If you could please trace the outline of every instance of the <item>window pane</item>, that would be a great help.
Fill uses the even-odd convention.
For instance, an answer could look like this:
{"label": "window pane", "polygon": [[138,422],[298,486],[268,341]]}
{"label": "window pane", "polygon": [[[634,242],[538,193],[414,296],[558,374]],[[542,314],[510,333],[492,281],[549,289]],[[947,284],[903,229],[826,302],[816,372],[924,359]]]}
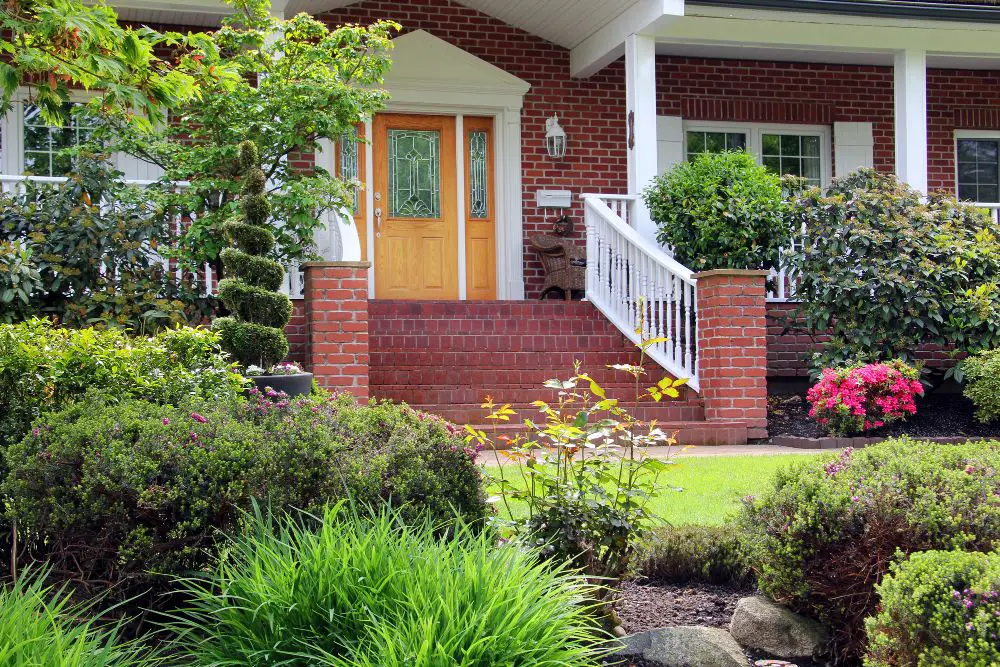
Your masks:
{"label": "window pane", "polygon": [[995,164],[997,162],[998,152],[998,142],[994,141],[977,141],[977,160],[981,163],[986,162]]}
{"label": "window pane", "polygon": [[784,175],[802,176],[801,161],[796,158],[781,158],[781,165],[782,169],[780,173]]}
{"label": "window pane", "polygon": [[43,150],[47,151],[50,149],[49,128],[42,126],[26,125],[24,129],[24,150]]}
{"label": "window pane", "polygon": [[24,170],[34,175],[47,176],[51,175],[51,171],[49,157],[49,153],[31,152],[24,152]]}
{"label": "window pane", "polygon": [[959,199],[967,201],[980,201],[978,195],[977,186],[973,183],[961,182],[960,180],[958,189],[959,193]]}
{"label": "window pane", "polygon": [[780,157],[772,156],[765,156],[763,159],[763,164],[766,168],[774,173],[781,175],[782,174],[781,167],[781,161]]}
{"label": "window pane", "polygon": [[800,137],[796,135],[781,135],[780,141],[781,143],[781,155],[800,155]]}
{"label": "window pane", "polygon": [[746,135],[741,133],[729,133],[727,136],[727,148],[730,150],[745,150],[746,146]]}
{"label": "window pane", "polygon": [[778,135],[766,134],[762,138],[762,147],[764,155],[781,155],[780,143],[780,139]]}
{"label": "window pane", "polygon": [[802,139],[802,153],[804,156],[820,158],[820,138],[817,136],[804,136]]}
{"label": "window pane", "polygon": [[975,185],[978,181],[977,174],[978,171],[976,163],[972,162],[973,163],[959,163],[958,167],[959,181]]}
{"label": "window pane", "polygon": [[1000,202],[1000,193],[998,193],[998,186],[994,185],[990,185],[986,186],[980,186],[978,189],[978,195],[976,200],[985,203],[996,203]]}
{"label": "window pane", "polygon": [[977,142],[972,140],[958,140],[958,160],[961,162],[976,162],[976,147]]}
{"label": "window pane", "polygon": [[997,164],[995,163],[989,164],[981,163],[978,167],[978,182],[981,184],[997,184],[998,182]]}
{"label": "window pane", "polygon": [[472,131],[468,135],[469,151],[468,157],[470,213],[470,217],[476,219],[485,219],[489,216],[488,193],[488,168],[487,131]]}
{"label": "window pane", "polygon": [[705,135],[705,149],[707,152],[716,153],[721,152],[726,149],[725,137],[725,133],[711,132],[707,132]]}
{"label": "window pane", "polygon": [[399,130],[389,129],[389,166],[390,208],[392,216],[424,218],[438,218],[440,213],[440,133],[432,130]]}
{"label": "window pane", "polygon": [[687,149],[689,154],[697,154],[705,151],[704,133],[700,132],[687,132]]}
{"label": "window pane", "polygon": [[820,158],[815,158],[807,157],[802,159],[802,176],[817,184],[818,184],[821,179],[821,173]]}

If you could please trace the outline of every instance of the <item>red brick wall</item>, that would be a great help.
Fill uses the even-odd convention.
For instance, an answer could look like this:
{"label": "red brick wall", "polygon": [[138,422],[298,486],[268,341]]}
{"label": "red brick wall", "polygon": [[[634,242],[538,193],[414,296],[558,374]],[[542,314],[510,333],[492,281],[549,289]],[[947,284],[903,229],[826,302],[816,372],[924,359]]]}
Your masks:
{"label": "red brick wall", "polygon": [[797,124],[831,125],[835,122],[872,122],[875,141],[874,163],[877,170],[894,171],[893,70],[889,67],[671,57],[660,57],[657,62],[658,110],[661,115],[681,116],[686,120],[762,122]]}
{"label": "red brick wall", "polygon": [[306,336],[305,356],[306,366],[320,385],[331,390],[345,391],[367,398],[369,381],[368,287],[367,275],[368,262],[316,262],[305,265],[304,327]]}
{"label": "red brick wall", "polygon": [[983,130],[1000,130],[1000,71],[944,70],[938,69],[928,71],[928,137],[929,189],[953,192],[956,187],[954,129]]}
{"label": "red brick wall", "polygon": [[[368,0],[361,3],[319,15],[330,23],[350,22],[364,24],[388,17],[403,25],[403,32],[422,29],[530,83],[531,88],[525,97],[522,118],[523,206],[525,238],[525,269],[526,297],[537,298],[542,284],[542,268],[535,253],[527,246],[527,237],[539,233],[550,233],[557,213],[547,213],[535,206],[535,191],[539,189],[571,189],[574,195],[574,206],[568,213],[577,223],[572,240],[582,245],[585,241],[579,195],[584,192],[623,193],[626,189],[624,66],[618,62],[593,77],[576,81],[569,76],[569,51],[477,11],[446,0],[412,0],[404,4],[390,0]],[[545,121],[556,111],[568,136],[568,151],[565,159],[556,161],[547,157],[544,146]]]}
{"label": "red brick wall", "polygon": [[747,423],[749,438],[767,438],[767,411],[766,360],[767,352],[765,286],[766,272],[718,270],[695,274],[698,281],[697,301],[698,317],[698,365],[701,396],[705,404],[705,415],[707,420],[727,420]]}

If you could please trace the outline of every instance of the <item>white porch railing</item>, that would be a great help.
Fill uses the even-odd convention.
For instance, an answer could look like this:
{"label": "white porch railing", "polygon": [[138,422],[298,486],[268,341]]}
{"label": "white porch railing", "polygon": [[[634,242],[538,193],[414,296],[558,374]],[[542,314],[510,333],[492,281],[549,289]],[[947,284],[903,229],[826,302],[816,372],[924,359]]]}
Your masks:
{"label": "white porch railing", "polygon": [[[24,187],[27,181],[40,183],[59,184],[68,180],[63,177],[52,177],[9,175],[0,175],[0,192],[10,194]],[[292,261],[288,267],[281,290],[292,299],[302,299],[304,295],[304,281],[302,272],[297,261]],[[200,285],[205,295],[213,295],[217,287],[217,279],[210,263],[205,263],[201,270],[190,277],[196,285]],[[160,257],[154,250],[148,249],[150,256],[161,263],[168,273],[173,273],[177,282],[185,279],[185,270],[169,259]],[[172,232],[179,236],[195,214],[176,214],[171,221]],[[149,180],[125,180],[127,184],[142,187],[147,187],[157,182]],[[179,190],[184,190],[190,185],[186,182],[177,182],[172,185]],[[111,203],[101,203],[106,207]]]}
{"label": "white porch railing", "polygon": [[696,283],[692,272],[641,236],[627,224],[635,198],[626,196],[584,195],[587,236],[587,298],[627,337],[635,343],[645,340],[662,339],[647,348],[647,356],[678,378],[689,378],[689,384],[696,392],[699,388],[697,365]]}

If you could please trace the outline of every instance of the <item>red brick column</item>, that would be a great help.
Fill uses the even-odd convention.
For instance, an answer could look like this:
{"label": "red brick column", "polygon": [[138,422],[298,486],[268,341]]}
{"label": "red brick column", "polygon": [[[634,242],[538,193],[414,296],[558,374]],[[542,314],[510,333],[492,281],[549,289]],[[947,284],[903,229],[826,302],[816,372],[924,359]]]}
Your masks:
{"label": "red brick column", "polygon": [[747,424],[749,439],[767,438],[766,376],[767,372],[766,271],[728,270],[714,270],[697,273],[698,371],[706,418],[711,421],[739,421]]}
{"label": "red brick column", "polygon": [[331,390],[347,391],[361,397],[367,397],[369,386],[368,272],[369,262],[311,262],[304,265],[305,277],[304,289],[306,340],[306,365],[320,385]]}

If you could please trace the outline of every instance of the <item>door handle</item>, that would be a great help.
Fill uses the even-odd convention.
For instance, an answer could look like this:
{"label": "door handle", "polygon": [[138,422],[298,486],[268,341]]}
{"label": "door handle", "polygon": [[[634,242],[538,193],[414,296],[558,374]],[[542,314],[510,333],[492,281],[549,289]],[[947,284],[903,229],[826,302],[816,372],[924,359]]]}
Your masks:
{"label": "door handle", "polygon": [[376,237],[380,239],[380,233],[382,221],[382,211],[381,207],[377,207],[374,209],[374,213],[376,224]]}

